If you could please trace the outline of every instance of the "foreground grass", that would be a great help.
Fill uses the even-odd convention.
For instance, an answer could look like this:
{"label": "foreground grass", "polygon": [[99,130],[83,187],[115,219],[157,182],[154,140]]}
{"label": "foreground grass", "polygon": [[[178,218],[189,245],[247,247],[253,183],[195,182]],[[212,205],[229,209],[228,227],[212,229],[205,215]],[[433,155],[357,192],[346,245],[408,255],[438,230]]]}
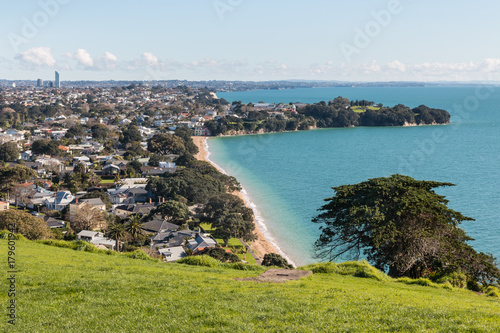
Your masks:
{"label": "foreground grass", "polygon": [[[306,279],[279,284],[261,283],[234,280],[235,277],[247,277],[259,275],[264,270],[245,271],[223,268],[199,267],[132,259],[122,256],[90,253],[19,240],[16,247],[17,277],[17,324],[14,328],[6,323],[7,319],[3,316],[1,326],[4,332],[260,332],[365,332],[382,331],[407,332],[500,332],[500,302],[498,298],[477,295],[467,291],[447,290],[331,273],[316,274]],[[7,303],[7,283],[1,282],[0,297],[4,314]],[[7,259],[7,241],[0,239],[0,248]],[[8,269],[3,260],[4,273]]]}

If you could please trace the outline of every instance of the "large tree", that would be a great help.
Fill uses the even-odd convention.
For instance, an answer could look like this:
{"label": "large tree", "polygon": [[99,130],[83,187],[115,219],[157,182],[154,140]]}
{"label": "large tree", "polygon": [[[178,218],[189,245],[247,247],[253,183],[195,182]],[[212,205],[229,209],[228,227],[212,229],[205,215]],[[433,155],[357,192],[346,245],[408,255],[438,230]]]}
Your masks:
{"label": "large tree", "polygon": [[0,230],[14,228],[16,233],[19,233],[31,240],[50,238],[53,236],[52,235],[44,220],[40,218],[37,218],[26,212],[18,210],[11,210],[0,212]]}
{"label": "large tree", "polygon": [[125,229],[136,243],[145,237],[145,233],[143,229],[142,228],[142,222],[139,216],[137,215],[132,215],[134,216],[129,216],[129,220],[127,221],[125,225]]}
{"label": "large tree", "polygon": [[120,240],[125,239],[128,234],[125,228],[125,225],[121,223],[115,222],[109,225],[106,233],[107,237],[109,237],[115,240],[116,242],[116,251],[120,253]]}
{"label": "large tree", "polygon": [[71,214],[71,218],[72,222],[71,227],[75,232],[79,232],[83,230],[87,230],[102,229],[106,224],[106,217],[105,213],[90,204],[83,203],[73,207],[73,211]]}
{"label": "large tree", "polygon": [[430,271],[442,273],[461,272],[466,274],[468,278],[483,283],[488,283],[500,279],[500,273],[492,256],[477,252],[465,242],[472,240],[459,226],[461,222],[473,220],[447,207],[448,201],[445,197],[434,192],[434,188],[454,185],[449,183],[430,181],[420,181],[404,175],[392,175],[391,177],[375,178],[358,184],[333,187],[336,193],[334,197],[324,199],[328,202],[319,210],[323,212],[314,218],[312,222],[321,223],[321,234],[315,245],[316,253],[319,258],[330,260],[341,258],[359,259],[362,254],[377,267],[388,272],[391,277],[409,276],[414,278],[423,276]]}
{"label": "large tree", "polygon": [[135,142],[139,142],[142,141],[142,135],[139,130],[137,126],[133,125],[129,125],[128,127],[124,129],[122,133],[121,139],[120,141],[124,144]]}
{"label": "large tree", "polygon": [[0,161],[6,161],[4,162],[14,161],[18,159],[19,157],[20,151],[18,147],[18,144],[14,142],[7,142],[1,145],[0,146]]}
{"label": "large tree", "polygon": [[254,218],[253,212],[250,208],[246,207],[242,199],[230,194],[221,194],[211,198],[205,206],[202,212],[202,218],[206,221],[212,223],[212,226],[216,228],[215,233],[222,238],[227,246],[228,242],[231,237],[243,238],[247,241],[255,240],[255,233],[254,235],[255,226],[253,222]]}
{"label": "large tree", "polygon": [[153,153],[161,155],[177,154],[181,154],[187,150],[185,146],[184,141],[181,137],[175,135],[159,133],[160,134],[155,134],[152,138],[148,140],[148,150]]}
{"label": "large tree", "polygon": [[187,221],[190,215],[189,207],[185,204],[174,200],[170,200],[165,202],[153,209],[149,215],[151,217],[157,215],[161,215],[162,218],[168,218],[172,223],[176,224],[181,225]]}
{"label": "large tree", "polygon": [[9,191],[15,184],[29,180],[36,179],[37,175],[36,171],[30,168],[25,167],[21,165],[17,165],[13,167],[5,166],[0,166],[0,190],[4,192]]}
{"label": "large tree", "polygon": [[183,139],[187,151],[191,154],[197,154],[199,150],[197,146],[194,143],[192,138],[193,132],[190,128],[186,127],[178,127],[175,131],[175,135]]}

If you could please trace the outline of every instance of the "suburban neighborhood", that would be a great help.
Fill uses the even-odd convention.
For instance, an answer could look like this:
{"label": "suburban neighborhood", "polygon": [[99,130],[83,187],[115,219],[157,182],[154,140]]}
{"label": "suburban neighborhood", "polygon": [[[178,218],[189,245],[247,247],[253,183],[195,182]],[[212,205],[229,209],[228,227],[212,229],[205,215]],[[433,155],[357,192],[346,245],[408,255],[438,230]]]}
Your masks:
{"label": "suburban neighborhood", "polygon": [[[214,167],[204,165],[223,185],[225,193],[182,195],[182,191],[197,191],[210,186],[197,182],[201,175],[189,175],[191,183],[183,189],[174,189],[160,182],[170,179],[186,177],[190,168],[199,168],[193,156],[199,151],[190,136],[211,136],[213,129],[228,121],[248,117],[250,113],[265,114],[266,119],[285,118],[285,112],[295,112],[297,106],[261,103],[246,106],[236,102],[232,105],[206,88],[192,88],[181,86],[175,88],[153,87],[131,84],[123,87],[53,88],[28,86],[0,89],[0,174],[4,181],[1,190],[0,211],[15,210],[23,211],[42,221],[51,231],[51,238],[86,241],[99,248],[117,251],[132,251],[140,249],[167,262],[175,261],[187,256],[207,253],[211,249],[223,246],[225,250],[245,262],[260,262],[264,253],[256,254],[246,242],[254,239],[253,213],[229,193],[238,189],[237,181],[221,175]],[[231,230],[231,226],[224,228],[215,225],[232,225],[224,220],[230,212],[231,218],[243,219],[248,222],[245,230]],[[211,212],[208,207],[216,207],[218,195],[225,195],[226,202],[232,202],[238,209],[214,208]]]}

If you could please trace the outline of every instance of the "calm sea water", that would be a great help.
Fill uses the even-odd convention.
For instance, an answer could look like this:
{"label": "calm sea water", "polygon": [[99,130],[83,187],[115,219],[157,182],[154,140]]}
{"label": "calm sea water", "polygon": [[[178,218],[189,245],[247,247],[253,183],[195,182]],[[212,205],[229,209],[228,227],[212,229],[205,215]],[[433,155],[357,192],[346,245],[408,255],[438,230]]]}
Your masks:
{"label": "calm sea water", "polygon": [[280,250],[298,266],[313,262],[312,245],[319,234],[318,225],[311,222],[311,218],[317,214],[317,209],[323,205],[323,199],[333,195],[332,186],[357,183],[371,178],[400,173],[419,179],[453,182],[457,186],[437,189],[437,192],[446,196],[450,207],[476,219],[476,222],[466,222],[461,226],[476,240],[470,243],[478,250],[500,257],[500,128],[500,87],[490,88],[463,87],[459,88],[329,88],[217,93],[228,101],[239,100],[246,102],[316,102],[340,96],[356,99],[366,99],[392,106],[400,103],[413,107],[423,104],[448,110],[452,116],[452,124],[439,126],[327,129],[299,132],[216,138],[208,139],[210,159],[241,182],[248,200],[255,210],[258,221],[269,239],[279,246]]}

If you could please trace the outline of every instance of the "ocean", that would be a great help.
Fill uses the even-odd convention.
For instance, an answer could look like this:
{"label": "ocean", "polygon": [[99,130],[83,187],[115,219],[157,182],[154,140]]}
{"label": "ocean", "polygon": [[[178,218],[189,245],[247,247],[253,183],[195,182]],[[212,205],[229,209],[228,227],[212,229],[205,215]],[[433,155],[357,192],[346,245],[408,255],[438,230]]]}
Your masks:
{"label": "ocean", "polygon": [[335,195],[331,187],[356,183],[372,178],[386,176],[397,173],[408,175],[417,179],[450,182],[457,186],[436,189],[438,193],[446,196],[450,207],[477,220],[464,222],[461,226],[475,241],[469,242],[476,250],[490,253],[500,258],[500,221],[498,211],[500,207],[500,87],[425,87],[421,88],[328,88],[281,90],[259,90],[244,92],[216,93],[230,102],[237,100],[244,102],[301,102],[312,103],[341,96],[351,99],[365,99],[392,106],[400,103],[412,107],[424,104],[430,107],[446,109],[451,115],[451,125],[407,127],[369,127],[325,129],[298,132],[211,138],[208,141],[209,159],[240,181],[244,189],[243,193],[256,214],[257,221],[266,236],[293,264],[302,265],[317,261],[313,255],[313,245],[319,234],[319,225],[311,222],[326,198]]}

